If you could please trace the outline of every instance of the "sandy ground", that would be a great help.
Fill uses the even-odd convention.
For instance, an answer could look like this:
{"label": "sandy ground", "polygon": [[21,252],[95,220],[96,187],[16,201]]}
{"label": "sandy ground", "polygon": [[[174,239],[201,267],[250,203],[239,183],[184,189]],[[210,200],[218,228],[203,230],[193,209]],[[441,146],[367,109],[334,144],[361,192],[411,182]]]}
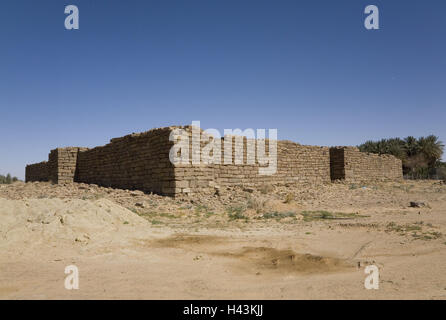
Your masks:
{"label": "sandy ground", "polygon": [[[446,299],[446,185],[437,181],[406,181],[399,183],[351,184],[341,183],[313,186],[267,186],[263,189],[237,188],[226,189],[210,197],[189,197],[173,199],[126,190],[117,190],[79,184],[60,186],[47,183],[18,183],[0,187],[0,299]],[[367,290],[364,286],[366,265],[377,265],[380,273],[379,290]],[[65,268],[70,264],[79,268],[79,290],[68,290],[64,288]],[[422,201],[426,205],[419,208],[409,207],[410,201]]]}

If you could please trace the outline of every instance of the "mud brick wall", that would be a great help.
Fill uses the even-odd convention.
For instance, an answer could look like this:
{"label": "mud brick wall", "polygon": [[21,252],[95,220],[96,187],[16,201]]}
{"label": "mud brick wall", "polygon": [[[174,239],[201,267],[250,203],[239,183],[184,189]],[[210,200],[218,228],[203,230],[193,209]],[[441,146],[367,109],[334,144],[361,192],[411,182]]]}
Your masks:
{"label": "mud brick wall", "polygon": [[57,156],[57,160],[56,173],[57,180],[53,180],[58,183],[70,183],[74,182],[75,174],[77,169],[78,157],[79,153],[88,150],[88,148],[72,147],[67,147],[65,148],[60,148],[56,149]]}
{"label": "mud brick wall", "polygon": [[[255,186],[273,183],[281,184],[292,183],[321,183],[330,181],[329,175],[330,169],[329,150],[327,147],[305,146],[289,141],[277,141],[277,168],[275,173],[271,175],[264,175],[259,173],[259,168],[268,166],[259,165],[256,157],[257,147],[252,155],[256,160],[256,164],[252,165],[247,164],[247,157],[251,155],[247,151],[246,142],[246,138],[244,141],[244,154],[243,165],[227,165],[225,164],[215,165],[215,179],[218,184],[223,185],[248,185]],[[269,143],[266,140],[266,151],[269,147]],[[236,145],[233,144],[233,151]]]}
{"label": "mud brick wall", "polygon": [[26,182],[37,181],[48,181],[48,162],[44,161],[44,162],[37,163],[35,164],[27,165],[25,171],[25,180]]}
{"label": "mud brick wall", "polygon": [[[277,171],[270,175],[261,174],[258,170],[269,165],[260,165],[258,156],[256,140],[232,136],[232,148],[229,148],[229,140],[217,137],[221,144],[220,163],[209,162],[214,155],[204,151],[213,137],[201,130],[196,130],[189,126],[154,129],[146,132],[112,139],[109,144],[91,149],[74,147],[52,149],[46,162],[26,166],[26,181],[50,181],[58,183],[80,182],[124,189],[134,189],[168,195],[215,192],[216,188],[237,185],[257,187],[267,184],[312,183],[324,183],[341,178],[350,181],[387,180],[402,179],[402,162],[393,156],[362,153],[356,147],[332,147],[307,146],[288,141],[277,141]],[[189,154],[186,163],[171,162],[169,156],[173,149],[174,143],[183,139],[188,142],[188,149]],[[270,151],[270,141],[265,139],[265,150],[268,159]],[[236,163],[236,150],[242,150],[243,157]],[[192,146],[194,136],[200,139],[200,144]],[[173,132],[177,129],[183,130],[179,136],[174,137]],[[225,163],[225,151],[231,161],[230,165]],[[254,148],[248,148],[249,143],[253,143]],[[199,163],[193,163],[194,158]]]}
{"label": "mud brick wall", "polygon": [[[259,173],[260,166],[257,157],[257,148],[255,140],[250,139],[254,144],[254,148],[248,148],[248,138],[237,139],[232,136],[232,147],[231,152],[232,164],[224,164],[225,144],[225,139],[221,137],[221,157],[220,164],[175,164],[174,168],[175,184],[175,193],[215,192],[215,187],[230,186],[237,185],[258,187],[267,184],[306,183],[319,183],[330,182],[330,164],[329,147],[305,146],[289,141],[277,141],[277,172],[271,175],[263,175]],[[235,151],[239,146],[243,151],[242,164],[235,164]],[[209,136],[201,132],[201,151],[204,147],[209,139]],[[190,127],[182,127],[186,129],[191,148],[192,135]],[[269,142],[266,138],[265,143],[266,154],[269,155]],[[256,164],[248,164],[248,159],[253,159]],[[192,161],[192,152],[188,157]],[[200,156],[204,158],[204,154],[200,152]],[[266,168],[269,165],[261,165]]]}
{"label": "mud brick wall", "polygon": [[330,155],[330,174],[331,180],[336,180],[345,179],[345,167],[344,152],[344,148],[340,147],[333,147],[329,149]]}
{"label": "mud brick wall", "polygon": [[[180,134],[176,135],[176,138],[172,142],[172,146],[174,141],[180,142],[181,140],[188,139],[189,143],[189,152],[188,163],[174,163],[173,167],[174,183],[174,194],[180,194],[184,193],[187,194],[200,192],[201,193],[215,192],[214,187],[216,185],[214,168],[212,165],[200,163],[201,164],[193,164],[193,160],[194,154],[199,157],[200,161],[206,161],[207,158],[203,157],[202,149],[205,145],[209,135],[207,135],[201,130],[193,134],[195,138],[200,139],[200,143],[196,151],[193,149],[192,140],[193,135],[191,126],[175,127],[174,129],[180,129],[185,130]],[[177,154],[182,156],[178,150]]]}
{"label": "mud brick wall", "polygon": [[73,182],[77,163],[77,156],[80,151],[88,150],[87,148],[71,147],[67,147],[65,148],[58,148],[50,151],[48,158],[48,162],[43,162],[36,164],[28,165],[26,168],[26,181],[50,181],[54,183],[68,183]]}
{"label": "mud brick wall", "polygon": [[129,135],[119,138],[112,139],[109,144],[84,151],[79,152],[77,160],[77,168],[75,178],[76,182],[95,184],[103,186],[127,189],[136,189],[144,191],[170,195],[175,193],[174,171],[173,166],[169,159],[169,151],[173,143],[169,141],[170,128],[161,128],[142,133]]}
{"label": "mud brick wall", "polygon": [[388,180],[399,180],[403,178],[402,169],[402,161],[399,159],[391,155],[382,155],[360,152],[358,148],[354,147],[334,147],[330,149],[331,172],[330,172],[332,180],[339,179],[344,179],[348,181],[366,181],[379,180],[383,181]]}
{"label": "mud brick wall", "polygon": [[54,183],[73,183],[77,164],[77,157],[79,152],[83,151],[88,150],[87,148],[73,147],[68,147],[64,148],[59,148],[52,150],[49,155],[48,168],[48,180]]}

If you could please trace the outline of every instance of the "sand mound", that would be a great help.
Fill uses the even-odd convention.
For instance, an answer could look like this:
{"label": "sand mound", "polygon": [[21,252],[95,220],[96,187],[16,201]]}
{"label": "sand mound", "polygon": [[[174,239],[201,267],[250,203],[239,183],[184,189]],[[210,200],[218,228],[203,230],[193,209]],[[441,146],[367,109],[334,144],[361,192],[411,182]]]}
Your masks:
{"label": "sand mound", "polygon": [[100,241],[105,241],[122,240],[121,235],[133,233],[137,230],[143,231],[149,228],[147,221],[130,211],[108,200],[104,199],[93,201],[89,200],[69,199],[65,200],[57,199],[44,199],[10,200],[0,198],[0,247],[9,246],[13,243],[21,242],[32,246],[46,242],[54,245],[64,241],[73,242],[84,244]]}

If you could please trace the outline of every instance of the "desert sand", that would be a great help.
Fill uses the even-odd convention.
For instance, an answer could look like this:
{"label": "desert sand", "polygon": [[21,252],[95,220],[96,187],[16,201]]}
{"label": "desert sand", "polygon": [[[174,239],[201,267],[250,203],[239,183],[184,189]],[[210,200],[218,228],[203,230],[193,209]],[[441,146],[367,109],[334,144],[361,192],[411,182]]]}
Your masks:
{"label": "desert sand", "polygon": [[[344,182],[319,185],[264,186],[258,190],[239,187],[221,189],[214,196],[188,196],[176,199],[129,190],[121,190],[82,184],[53,185],[49,183],[17,183],[0,186],[0,299],[446,299],[446,185],[439,181],[404,181],[354,184]],[[68,290],[64,288],[65,268],[70,264],[79,268],[79,290]],[[376,265],[379,269],[379,289],[365,289],[366,265]],[[410,207],[411,200],[421,202],[419,207]]]}

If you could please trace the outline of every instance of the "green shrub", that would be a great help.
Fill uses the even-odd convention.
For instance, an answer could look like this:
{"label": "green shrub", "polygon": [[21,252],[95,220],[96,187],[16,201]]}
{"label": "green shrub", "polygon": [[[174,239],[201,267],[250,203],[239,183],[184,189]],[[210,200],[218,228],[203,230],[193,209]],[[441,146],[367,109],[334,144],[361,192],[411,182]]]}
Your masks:
{"label": "green shrub", "polygon": [[5,176],[4,175],[0,175],[0,184],[10,184],[14,182],[18,181],[20,180],[16,177],[12,177],[9,173]]}
{"label": "green shrub", "polygon": [[244,215],[244,211],[247,209],[245,207],[241,206],[231,206],[227,208],[228,217],[232,220],[242,219],[246,219],[248,218]]}

